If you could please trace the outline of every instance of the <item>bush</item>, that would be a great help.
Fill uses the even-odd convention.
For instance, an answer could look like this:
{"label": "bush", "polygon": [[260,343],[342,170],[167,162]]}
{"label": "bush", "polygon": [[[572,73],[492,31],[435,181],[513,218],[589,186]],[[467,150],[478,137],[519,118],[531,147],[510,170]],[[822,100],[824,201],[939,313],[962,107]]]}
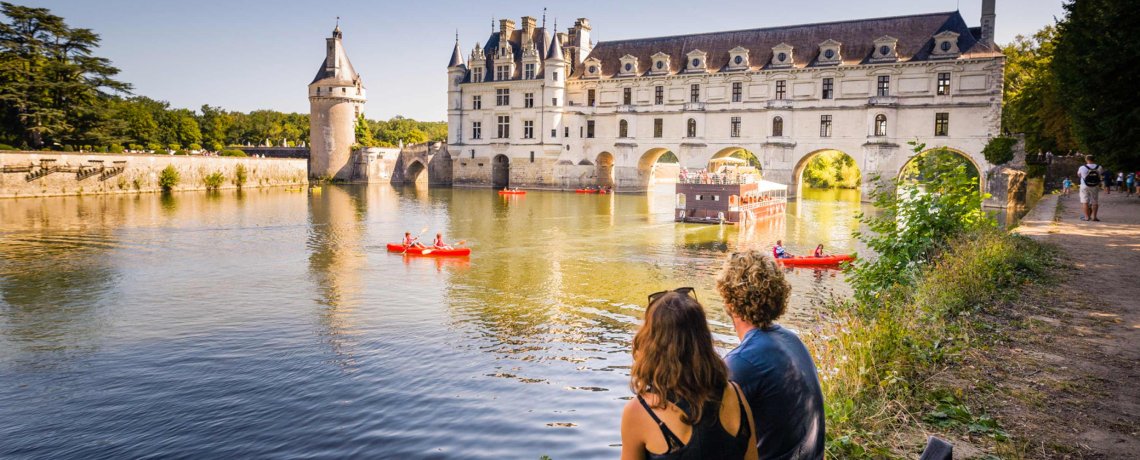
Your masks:
{"label": "bush", "polygon": [[125,149],[124,145],[118,144],[111,144],[109,148],[109,152],[112,153],[123,153]]}
{"label": "bush", "polygon": [[235,149],[226,149],[219,152],[219,156],[228,157],[246,157],[248,156],[244,151]]}
{"label": "bush", "polygon": [[6,144],[0,144],[0,150],[17,150],[16,148],[10,145]]}
{"label": "bush", "polygon": [[190,155],[190,152],[186,150],[177,150],[172,154],[176,155],[185,156]]}
{"label": "bush", "polygon": [[176,168],[172,165],[167,165],[161,172],[159,176],[159,184],[164,192],[169,192],[180,182],[180,175]]}
{"label": "bush", "polygon": [[234,179],[234,183],[236,187],[241,188],[247,180],[247,173],[246,168],[244,164],[239,163],[235,168]]}
{"label": "bush", "polygon": [[999,165],[1007,163],[1013,159],[1014,155],[1013,148],[1017,143],[1017,139],[1009,137],[996,137],[991,139],[983,149],[983,155],[988,162],[994,165]]}
{"label": "bush", "polygon": [[188,148],[188,149],[193,151],[197,151],[202,149],[200,144],[196,143],[191,143]]}
{"label": "bush", "polygon": [[215,172],[207,175],[203,178],[203,182],[207,190],[217,190],[225,181],[224,175],[220,172]]}
{"label": "bush", "polygon": [[1043,164],[1028,164],[1026,172],[1029,178],[1035,178],[1044,177],[1047,170],[1047,166]]}

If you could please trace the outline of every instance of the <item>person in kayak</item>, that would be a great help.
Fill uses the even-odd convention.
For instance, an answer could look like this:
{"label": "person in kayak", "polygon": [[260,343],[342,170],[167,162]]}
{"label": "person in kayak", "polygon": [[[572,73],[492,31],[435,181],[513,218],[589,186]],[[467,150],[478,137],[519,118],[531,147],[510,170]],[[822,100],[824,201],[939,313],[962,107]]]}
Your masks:
{"label": "person in kayak", "polygon": [[778,240],[773,248],[773,257],[779,259],[790,258],[793,256],[786,251],[782,244],[782,240]]}
{"label": "person in kayak", "polygon": [[815,250],[813,255],[818,258],[823,257],[825,257],[824,250],[824,246],[823,244],[819,244]]}
{"label": "person in kayak", "polygon": [[423,244],[418,242],[418,237],[412,237],[410,232],[405,232],[404,240],[403,241],[403,245],[405,248],[409,248],[413,247],[418,248],[424,248]]}
{"label": "person in kayak", "polygon": [[433,245],[434,249],[452,249],[452,247],[444,242],[442,239],[441,233],[437,233],[434,240]]}

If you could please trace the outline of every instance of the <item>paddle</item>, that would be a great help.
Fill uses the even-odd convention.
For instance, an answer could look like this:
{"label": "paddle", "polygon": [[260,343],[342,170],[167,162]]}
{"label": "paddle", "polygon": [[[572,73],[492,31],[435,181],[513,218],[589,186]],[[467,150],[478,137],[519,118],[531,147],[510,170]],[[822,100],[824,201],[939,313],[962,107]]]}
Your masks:
{"label": "paddle", "polygon": [[405,246],[404,251],[400,254],[406,254],[408,250],[419,238],[421,236],[430,228],[426,226],[425,226],[417,236],[413,239],[411,244]]}

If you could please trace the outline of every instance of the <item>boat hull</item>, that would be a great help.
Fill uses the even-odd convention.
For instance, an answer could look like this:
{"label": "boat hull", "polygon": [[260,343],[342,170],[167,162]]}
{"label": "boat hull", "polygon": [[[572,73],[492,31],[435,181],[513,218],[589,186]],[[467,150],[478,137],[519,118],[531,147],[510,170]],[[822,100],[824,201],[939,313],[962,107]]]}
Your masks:
{"label": "boat hull", "polygon": [[388,243],[387,248],[388,252],[402,253],[410,255],[436,256],[440,257],[455,256],[467,256],[471,254],[471,249],[466,247],[460,248],[442,249],[438,249],[430,247],[423,248],[411,247],[406,249],[403,245],[395,243]]}
{"label": "boat hull", "polygon": [[854,256],[843,254],[845,255],[838,255],[819,257],[810,257],[800,256],[798,257],[775,259],[779,262],[787,266],[835,266],[844,262],[848,262],[854,260]]}

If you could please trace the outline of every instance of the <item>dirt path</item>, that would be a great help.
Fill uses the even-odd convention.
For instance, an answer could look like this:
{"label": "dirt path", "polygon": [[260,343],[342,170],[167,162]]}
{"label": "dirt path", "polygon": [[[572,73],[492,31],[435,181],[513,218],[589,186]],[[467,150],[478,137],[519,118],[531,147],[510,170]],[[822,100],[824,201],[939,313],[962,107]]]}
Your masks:
{"label": "dirt path", "polygon": [[1016,231],[1059,247],[1067,266],[1053,285],[1031,292],[1018,303],[1007,342],[995,345],[991,356],[977,359],[982,374],[990,374],[986,405],[1016,438],[1028,442],[1019,449],[1028,458],[1137,458],[1140,454],[1140,198],[1101,192],[1100,222],[1081,222],[1077,196],[1046,197]]}

